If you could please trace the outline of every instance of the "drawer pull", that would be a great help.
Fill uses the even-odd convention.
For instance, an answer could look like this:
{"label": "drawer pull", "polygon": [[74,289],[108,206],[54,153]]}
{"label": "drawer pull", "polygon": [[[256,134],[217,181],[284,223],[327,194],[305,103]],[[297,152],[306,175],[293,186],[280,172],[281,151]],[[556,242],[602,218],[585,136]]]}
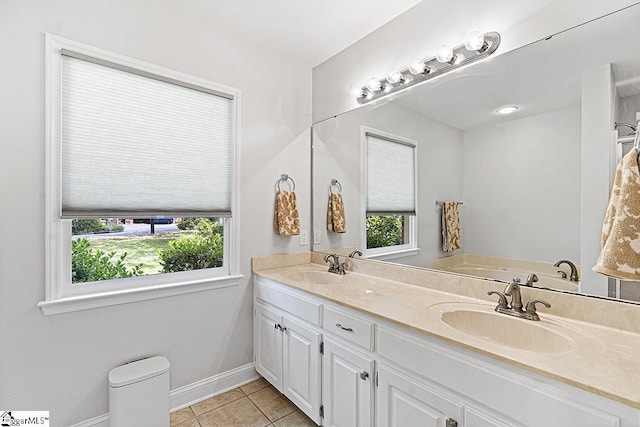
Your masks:
{"label": "drawer pull", "polygon": [[361,371],[359,374],[360,379],[363,380],[367,380],[368,376],[369,378],[369,373],[365,371]]}
{"label": "drawer pull", "polygon": [[337,323],[336,326],[337,327],[345,331],[349,332],[353,332],[353,329],[349,327],[345,327],[343,326],[339,323]]}

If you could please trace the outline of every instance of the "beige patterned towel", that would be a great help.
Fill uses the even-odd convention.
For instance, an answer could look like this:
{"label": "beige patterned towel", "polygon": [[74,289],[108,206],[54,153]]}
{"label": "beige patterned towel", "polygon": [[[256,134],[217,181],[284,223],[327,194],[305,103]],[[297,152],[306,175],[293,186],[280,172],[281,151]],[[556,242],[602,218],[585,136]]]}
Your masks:
{"label": "beige patterned towel", "polygon": [[602,230],[602,248],[600,256],[593,270],[598,273],[625,280],[640,280],[640,172],[638,162],[638,150],[634,148],[625,155],[618,164],[616,171],[611,195]]}
{"label": "beige patterned towel", "polygon": [[327,212],[327,230],[331,232],[340,233],[346,233],[346,222],[344,210],[344,206],[342,196],[340,193],[330,193],[329,198]]}
{"label": "beige patterned towel", "polygon": [[276,195],[273,228],[276,233],[282,236],[300,235],[300,226],[299,215],[297,205],[296,193],[292,191],[279,190]]}
{"label": "beige patterned towel", "polygon": [[443,251],[448,252],[452,252],[457,249],[461,248],[459,209],[458,202],[452,201],[444,201],[442,207],[442,227],[443,247]]}

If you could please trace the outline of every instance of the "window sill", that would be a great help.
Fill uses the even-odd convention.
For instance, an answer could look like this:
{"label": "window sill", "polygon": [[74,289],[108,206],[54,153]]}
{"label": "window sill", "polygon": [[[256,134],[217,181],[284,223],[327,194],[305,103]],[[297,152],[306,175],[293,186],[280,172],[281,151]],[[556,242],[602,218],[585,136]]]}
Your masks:
{"label": "window sill", "polygon": [[420,248],[411,248],[409,249],[405,249],[394,251],[392,251],[367,255],[365,257],[366,259],[381,260],[388,260],[410,256],[416,255],[420,252]]}
{"label": "window sill", "polygon": [[244,275],[233,275],[218,278],[204,279],[140,288],[98,293],[88,295],[64,297],[48,301],[42,301],[37,304],[46,316],[71,312],[134,302],[166,297],[234,286],[239,284]]}

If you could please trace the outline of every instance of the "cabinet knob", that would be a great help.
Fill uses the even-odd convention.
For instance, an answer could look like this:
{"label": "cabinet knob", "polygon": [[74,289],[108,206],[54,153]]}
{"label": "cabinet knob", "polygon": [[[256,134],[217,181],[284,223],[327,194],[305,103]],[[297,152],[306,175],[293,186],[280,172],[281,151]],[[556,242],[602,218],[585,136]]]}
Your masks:
{"label": "cabinet knob", "polygon": [[361,371],[359,374],[360,379],[365,380],[369,377],[369,373],[365,371]]}

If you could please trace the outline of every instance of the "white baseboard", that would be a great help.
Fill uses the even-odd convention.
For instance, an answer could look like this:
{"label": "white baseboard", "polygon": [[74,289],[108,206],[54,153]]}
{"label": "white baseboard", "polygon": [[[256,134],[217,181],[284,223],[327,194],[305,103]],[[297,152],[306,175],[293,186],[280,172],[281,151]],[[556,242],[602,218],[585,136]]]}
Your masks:
{"label": "white baseboard", "polygon": [[72,427],[109,427],[109,414],[104,414],[84,421],[73,425]]}
{"label": "white baseboard", "polygon": [[254,363],[251,363],[193,383],[176,389],[170,392],[170,403],[172,412],[233,389],[259,378],[256,372]]}
{"label": "white baseboard", "polygon": [[[170,391],[170,404],[172,412],[183,408],[251,382],[259,377],[255,370],[254,362],[246,365],[209,377]],[[104,414],[71,426],[72,427],[108,427],[109,414]]]}

